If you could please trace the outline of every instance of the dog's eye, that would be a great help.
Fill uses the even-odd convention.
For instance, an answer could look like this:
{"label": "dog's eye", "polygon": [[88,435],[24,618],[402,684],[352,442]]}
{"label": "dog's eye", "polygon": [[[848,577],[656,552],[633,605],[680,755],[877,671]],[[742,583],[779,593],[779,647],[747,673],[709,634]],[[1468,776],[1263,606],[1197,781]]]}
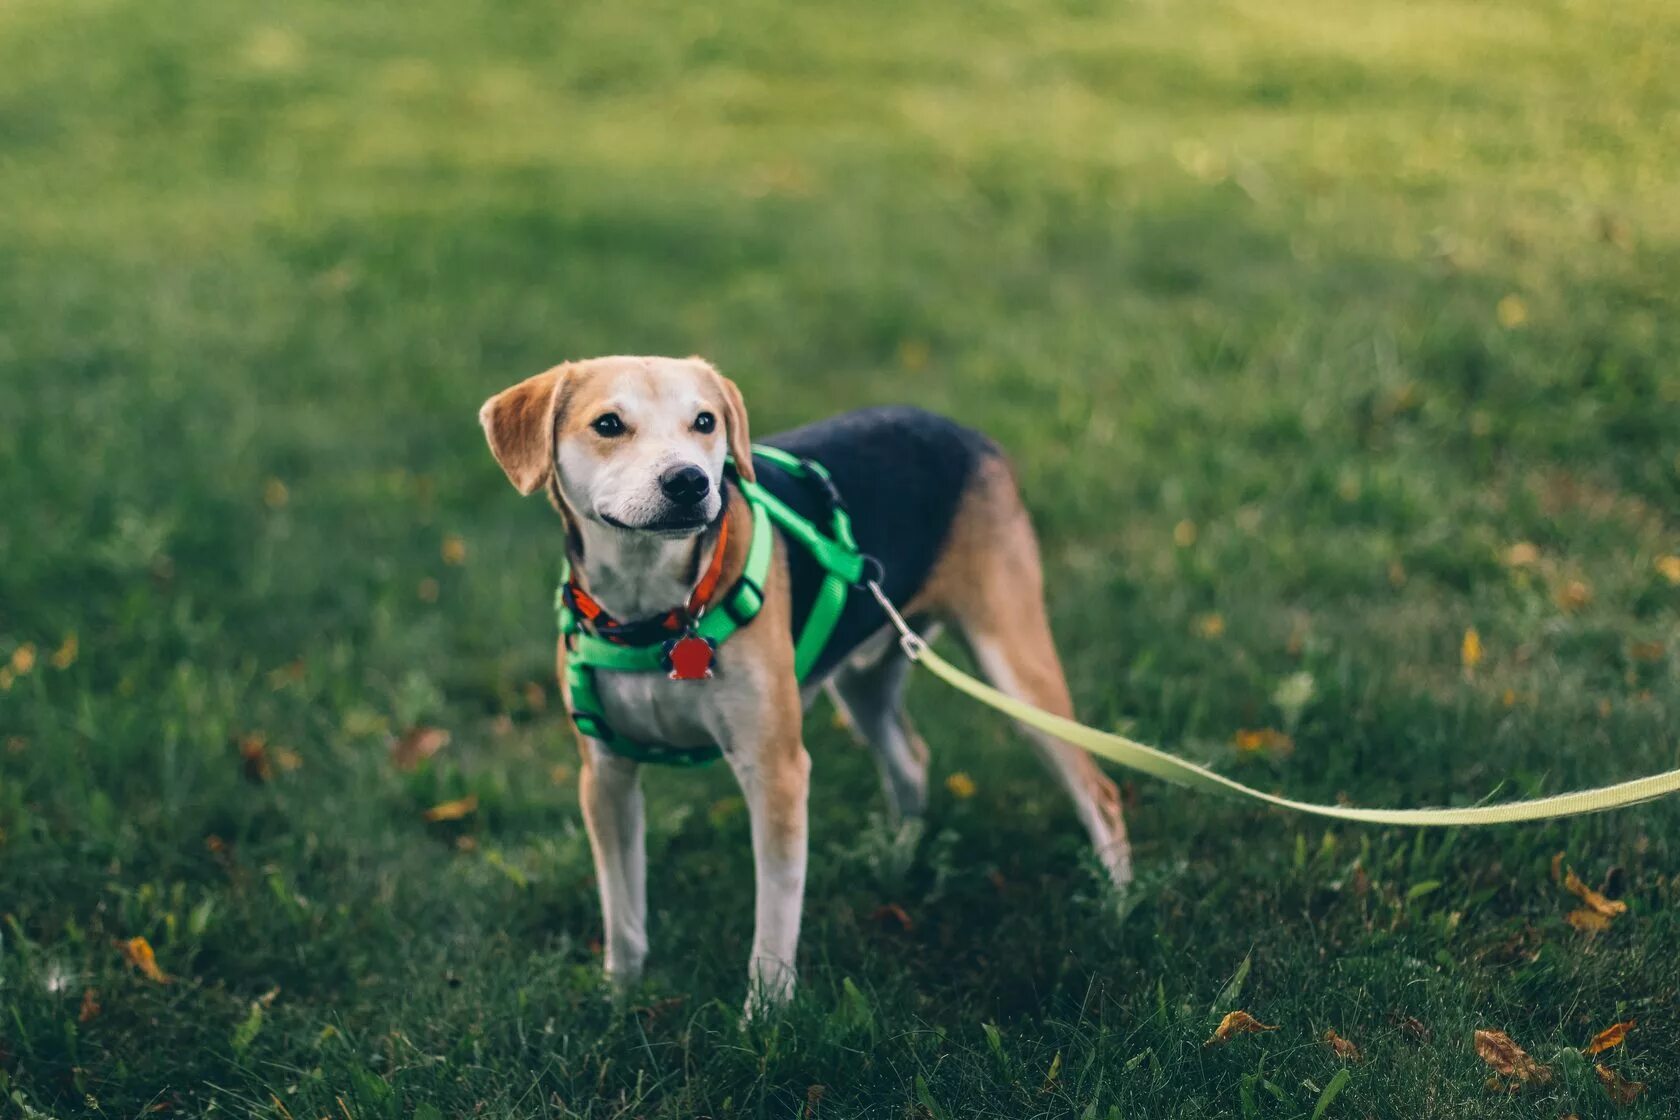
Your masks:
{"label": "dog's eye", "polygon": [[716,422],[715,417],[712,413],[703,411],[697,417],[693,425],[695,430],[703,434],[713,432]]}
{"label": "dog's eye", "polygon": [[610,438],[622,435],[625,429],[622,420],[616,413],[608,412],[596,418],[591,425],[592,429],[600,436]]}

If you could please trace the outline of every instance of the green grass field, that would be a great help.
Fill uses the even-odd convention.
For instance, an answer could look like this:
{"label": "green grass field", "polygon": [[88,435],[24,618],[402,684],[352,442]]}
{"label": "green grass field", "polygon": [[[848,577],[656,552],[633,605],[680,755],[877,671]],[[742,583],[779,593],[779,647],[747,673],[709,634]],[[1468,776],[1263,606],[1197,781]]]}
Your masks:
{"label": "green grass field", "polygon": [[[645,987],[617,1009],[600,990],[597,901],[552,667],[556,520],[506,486],[474,417],[486,395],[566,356],[704,353],[743,386],[759,433],[869,402],[912,401],[989,430],[1013,452],[1045,543],[1051,605],[1081,716],[1297,798],[1410,807],[1554,793],[1680,766],[1680,16],[1667,0],[1028,3],[374,4],[14,0],[0,8],[0,1015],[0,1115],[338,1117],[1310,1117],[1340,1118],[1673,1116],[1680,1107],[1680,802],[1546,825],[1434,834],[1339,826],[1139,780],[1126,786],[1140,882],[1122,898],[1104,888],[1069,808],[1003,723],[924,678],[910,700],[935,753],[935,801],[921,833],[889,834],[872,765],[820,701],[808,722],[815,804],[800,996],[783,1020],[741,1029],[752,877],[745,816],[726,771],[649,773],[652,957]],[[1503,1029],[1554,1072],[1547,1084],[1498,1093],[1471,1045],[1475,1028]],[[1628,911],[1587,934],[1550,870],[1556,852]],[[417,726],[447,729],[451,744],[412,773],[391,765],[389,739]],[[1279,1029],[1203,1048],[1232,1007]],[[1627,1108],[1611,1103],[1592,1062],[1649,1087]],[[146,978],[120,949],[143,936],[169,983]],[[1583,1059],[1595,1032],[1633,1019],[1626,1044]],[[1287,734],[1293,750],[1238,750],[1241,731]],[[428,807],[471,794],[475,812],[428,823]],[[1364,1052],[1346,1064],[1321,1039],[1331,1028]]]}

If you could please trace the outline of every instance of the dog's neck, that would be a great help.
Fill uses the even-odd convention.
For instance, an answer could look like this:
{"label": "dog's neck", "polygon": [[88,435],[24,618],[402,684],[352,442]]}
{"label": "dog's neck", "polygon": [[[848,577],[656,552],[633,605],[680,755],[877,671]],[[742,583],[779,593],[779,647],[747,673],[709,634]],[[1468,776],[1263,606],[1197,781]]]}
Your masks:
{"label": "dog's neck", "polygon": [[718,535],[715,525],[687,538],[668,539],[647,533],[626,530],[581,518],[574,524],[569,559],[578,582],[612,618],[627,622],[652,617],[685,606],[714,550]]}

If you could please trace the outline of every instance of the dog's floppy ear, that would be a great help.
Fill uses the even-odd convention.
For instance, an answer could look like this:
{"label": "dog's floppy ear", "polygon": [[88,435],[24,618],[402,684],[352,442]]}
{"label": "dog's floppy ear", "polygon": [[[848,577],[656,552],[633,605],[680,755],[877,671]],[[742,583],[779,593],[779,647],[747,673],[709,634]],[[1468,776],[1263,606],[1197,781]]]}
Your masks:
{"label": "dog's floppy ear", "polygon": [[738,476],[748,483],[756,482],[746,410],[741,392],[732,380],[725,377],[712,368],[711,372],[718,382],[725,401],[725,419],[727,444],[735,463]]}
{"label": "dog's floppy ear", "polygon": [[519,383],[489,398],[480,409],[479,418],[494,456],[515,487],[525,496],[543,487],[553,469],[553,445],[554,403],[565,366],[558,366]]}

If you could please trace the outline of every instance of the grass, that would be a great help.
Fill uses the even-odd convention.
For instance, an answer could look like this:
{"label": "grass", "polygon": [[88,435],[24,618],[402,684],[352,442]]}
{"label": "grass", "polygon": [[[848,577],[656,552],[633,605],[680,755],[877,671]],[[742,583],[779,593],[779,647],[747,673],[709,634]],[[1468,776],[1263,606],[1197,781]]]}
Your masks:
{"label": "grass", "polygon": [[[1295,797],[1404,807],[1556,792],[1674,767],[1680,728],[1680,471],[1679,26],[1669,3],[1137,3],[477,5],[240,5],[19,0],[0,21],[0,801],[0,1115],[1026,1117],[1307,1117],[1372,1117],[1662,1117],[1680,1102],[1680,805],[1542,825],[1434,835],[1323,823],[1140,781],[1127,789],[1141,881],[1122,899],[1103,889],[1068,809],[1007,727],[924,678],[911,692],[940,780],[966,772],[975,794],[938,793],[922,833],[888,833],[869,761],[817,707],[811,879],[798,1003],[776,1024],[740,1029],[751,886],[745,820],[725,772],[649,774],[652,971],[627,1009],[599,991],[596,899],[551,672],[554,520],[506,488],[473,418],[485,395],[562,357],[607,352],[705,353],[742,384],[761,433],[865,402],[914,401],[988,429],[1014,452],[1046,544],[1052,609],[1082,715]],[[1557,1075],[1516,1096],[1488,1091],[1471,1031],[1505,1029]],[[1630,908],[1597,936],[1573,930],[1549,864],[1555,852]],[[1639,1025],[1603,1062],[1649,1088],[1629,1109],[1612,1105],[1576,1048],[1618,1019]],[[448,728],[452,744],[413,774],[391,767],[387,738],[417,725]],[[1280,1029],[1203,1049],[1221,1012],[1237,1006]],[[1230,745],[1239,729],[1287,732],[1293,753],[1247,755]],[[117,946],[146,937],[170,983],[145,979]],[[427,806],[473,793],[479,808],[457,822],[425,822]],[[1345,1068],[1320,1039],[1331,1028],[1365,1052]],[[1473,627],[1485,654],[1467,669],[1460,648]]]}

